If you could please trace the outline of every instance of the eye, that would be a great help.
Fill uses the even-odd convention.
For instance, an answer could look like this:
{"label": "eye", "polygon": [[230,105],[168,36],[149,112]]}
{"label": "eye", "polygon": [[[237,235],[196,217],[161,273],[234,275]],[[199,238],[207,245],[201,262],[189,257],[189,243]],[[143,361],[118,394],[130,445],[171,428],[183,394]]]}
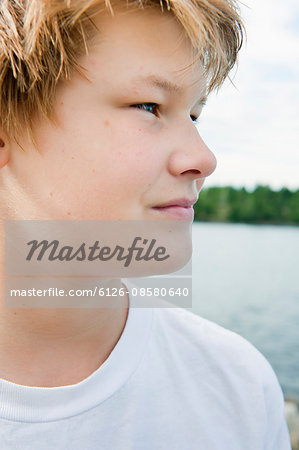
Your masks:
{"label": "eye", "polygon": [[195,123],[198,123],[199,119],[199,117],[195,117],[194,115],[190,115],[191,120]]}
{"label": "eye", "polygon": [[139,103],[141,104],[137,104],[131,105],[131,107],[143,110],[148,112],[152,114],[157,116],[158,114],[159,105],[155,103]]}
{"label": "eye", "polygon": [[[159,106],[158,104],[149,102],[147,103],[143,103],[131,105],[129,105],[133,108],[140,109],[150,113],[156,116],[158,116]],[[192,122],[197,123],[198,123],[199,119],[200,118],[193,115],[190,115]]]}

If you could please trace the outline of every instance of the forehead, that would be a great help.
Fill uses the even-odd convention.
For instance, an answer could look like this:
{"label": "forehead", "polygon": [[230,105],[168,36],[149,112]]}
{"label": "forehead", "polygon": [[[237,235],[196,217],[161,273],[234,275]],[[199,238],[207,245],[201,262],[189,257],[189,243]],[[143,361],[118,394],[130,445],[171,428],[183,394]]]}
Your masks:
{"label": "forehead", "polygon": [[107,13],[99,14],[95,19],[95,23],[98,30],[98,34],[92,45],[89,55],[85,57],[83,64],[94,78],[100,78],[108,84],[112,81],[120,83],[124,86],[128,83],[133,84],[136,89],[143,86],[149,87],[154,86],[178,95],[188,88],[192,88],[204,96],[206,89],[206,81],[201,62],[195,59],[195,52],[182,26],[170,12],[163,12],[157,7],[140,10],[135,7],[128,10],[116,8],[114,17]]}

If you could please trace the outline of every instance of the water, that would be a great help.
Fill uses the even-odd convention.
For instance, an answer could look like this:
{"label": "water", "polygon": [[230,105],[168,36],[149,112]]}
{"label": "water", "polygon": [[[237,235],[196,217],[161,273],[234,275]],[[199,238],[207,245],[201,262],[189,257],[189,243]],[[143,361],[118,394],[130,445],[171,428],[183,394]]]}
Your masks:
{"label": "water", "polygon": [[193,304],[192,311],[242,335],[264,354],[274,368],[285,395],[295,396],[299,402],[299,227],[261,226],[237,224],[219,224],[193,223]]}

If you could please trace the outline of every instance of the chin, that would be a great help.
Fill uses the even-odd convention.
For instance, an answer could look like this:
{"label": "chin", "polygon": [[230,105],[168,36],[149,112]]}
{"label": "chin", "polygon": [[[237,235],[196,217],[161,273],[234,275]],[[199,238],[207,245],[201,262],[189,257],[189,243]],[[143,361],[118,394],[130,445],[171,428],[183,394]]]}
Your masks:
{"label": "chin", "polygon": [[173,273],[182,269],[188,264],[191,259],[192,255],[192,245],[191,236],[184,234],[186,235],[179,235],[175,236],[173,242],[169,242],[168,247],[171,257],[168,262],[164,267],[161,267],[161,274]]}
{"label": "chin", "polygon": [[145,265],[140,263],[132,266],[132,270],[135,271],[135,276],[151,276],[167,274],[179,271],[188,264],[192,256],[192,223],[190,222],[171,220],[157,220],[153,221],[140,221],[139,236],[145,236],[148,242],[155,240],[155,248],[164,248],[164,253],[160,261],[159,258],[154,258]]}

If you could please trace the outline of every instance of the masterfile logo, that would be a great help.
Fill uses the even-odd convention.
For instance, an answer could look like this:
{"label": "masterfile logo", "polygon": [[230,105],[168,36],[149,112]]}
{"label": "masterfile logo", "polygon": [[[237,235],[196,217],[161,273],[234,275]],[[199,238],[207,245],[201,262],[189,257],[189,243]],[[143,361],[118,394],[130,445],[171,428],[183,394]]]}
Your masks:
{"label": "masterfile logo", "polygon": [[[63,246],[57,239],[50,242],[46,240],[39,241],[33,240],[26,243],[31,247],[25,260],[30,261],[35,258],[40,262],[44,257],[51,261],[59,260],[62,261],[70,261],[74,260],[81,261],[108,261],[114,258],[119,261],[123,261],[124,267],[129,267],[133,257],[137,261],[149,261],[153,259],[158,262],[168,259],[171,255],[166,254],[166,248],[163,246],[156,246],[156,239],[152,239],[148,245],[148,239],[142,239],[142,237],[136,237],[131,245],[127,249],[118,245],[113,249],[108,246],[100,246],[99,241],[95,241],[90,247],[85,241],[77,248],[70,246]],[[140,240],[141,244],[137,245]]]}
{"label": "masterfile logo", "polygon": [[133,277],[161,275],[179,270],[185,267],[190,259],[192,251],[191,240],[191,226],[189,222],[170,220],[130,221],[24,221],[6,221],[6,274],[13,276],[60,276],[64,275],[71,276]]}
{"label": "masterfile logo", "polygon": [[172,220],[130,221],[6,221],[6,281],[7,307],[114,307],[122,302],[115,301],[128,294],[121,279],[129,279],[135,283],[131,295],[139,298],[139,306],[151,307],[157,297],[161,297],[177,306],[190,306],[191,296],[191,226],[189,222]]}

